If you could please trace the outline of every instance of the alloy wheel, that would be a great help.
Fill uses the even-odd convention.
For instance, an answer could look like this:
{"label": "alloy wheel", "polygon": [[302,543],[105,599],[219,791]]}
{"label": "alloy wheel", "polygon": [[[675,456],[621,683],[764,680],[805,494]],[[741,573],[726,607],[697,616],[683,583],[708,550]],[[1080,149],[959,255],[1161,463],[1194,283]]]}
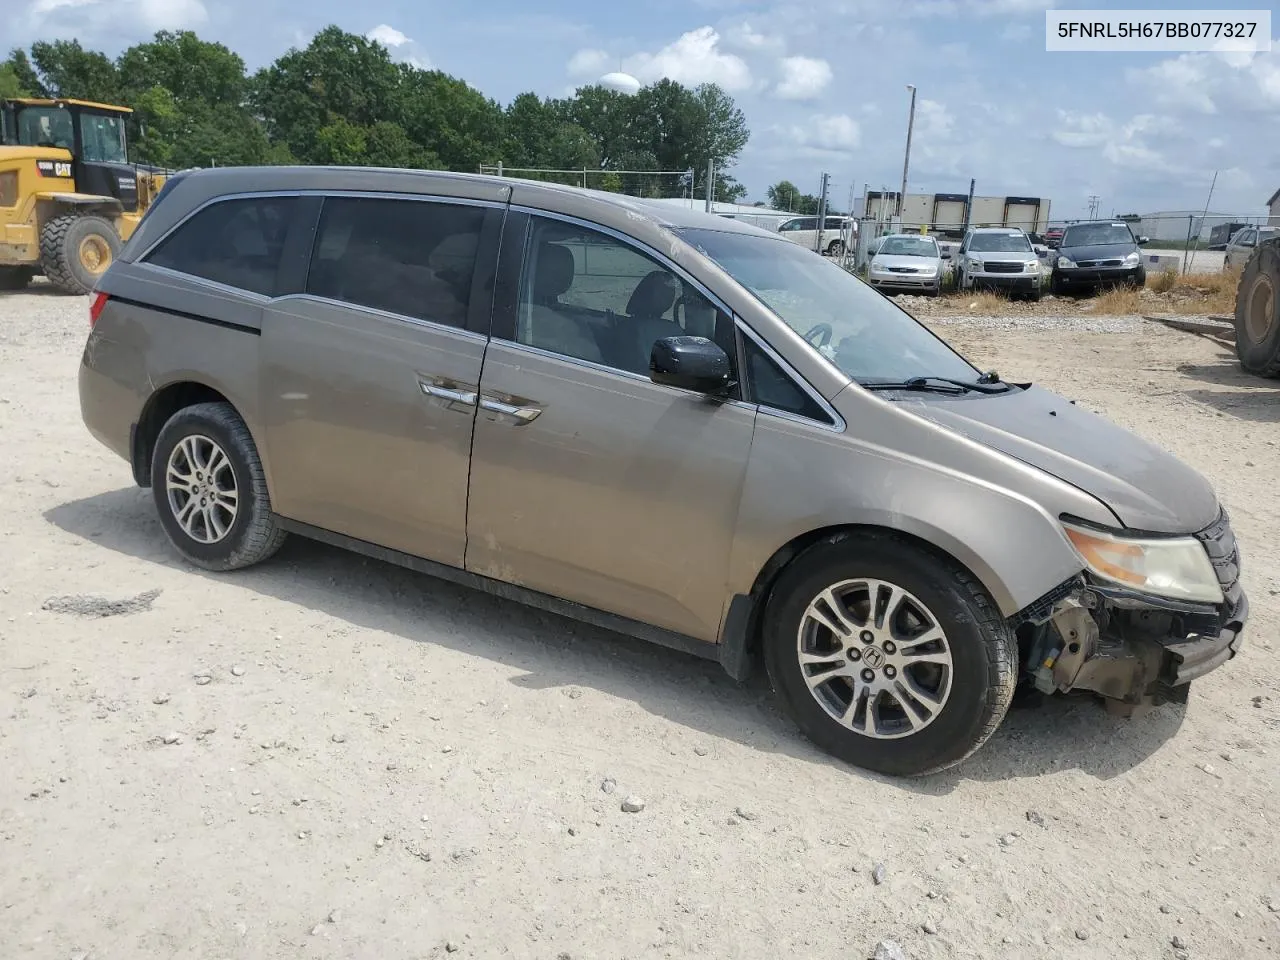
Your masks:
{"label": "alloy wheel", "polygon": [[948,639],[937,619],[919,599],[893,583],[873,578],[842,581],[825,589],[811,601],[801,619],[797,637],[797,653],[803,677],[815,700],[833,719],[857,733],[876,739],[891,739],[912,736],[931,724],[941,713],[950,695],[953,673],[952,653]]}
{"label": "alloy wheel", "polygon": [[197,542],[204,544],[218,543],[228,535],[237,517],[239,494],[235,473],[227,455],[218,443],[205,435],[188,435],[172,448],[166,467],[166,490],[168,503],[174,517],[187,535]]}

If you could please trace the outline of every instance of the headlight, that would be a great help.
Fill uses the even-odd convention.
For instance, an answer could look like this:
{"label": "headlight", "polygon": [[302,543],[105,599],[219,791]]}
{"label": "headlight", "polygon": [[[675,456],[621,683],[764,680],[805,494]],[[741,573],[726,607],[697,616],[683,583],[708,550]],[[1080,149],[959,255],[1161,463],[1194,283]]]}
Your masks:
{"label": "headlight", "polygon": [[1056,262],[1056,266],[1060,268],[1075,268],[1077,265],[1069,258],[1065,256],[1059,256]]}
{"label": "headlight", "polygon": [[1171,598],[1217,604],[1223,602],[1224,596],[1206,552],[1198,541],[1190,537],[1166,538],[1132,538],[1079,527],[1063,522],[1065,533],[1091,572],[1108,581],[1137,590]]}
{"label": "headlight", "polygon": [[1140,254],[1136,251],[1124,257],[1123,264],[1127,267],[1133,267],[1138,265],[1140,261]]}
{"label": "headlight", "polygon": [[971,270],[981,271],[983,267],[983,263],[979,260],[970,258],[966,260],[966,267]]}
{"label": "headlight", "polygon": [[1026,262],[1025,267],[1026,272],[1037,273],[1040,268],[1040,264],[1038,260]]}

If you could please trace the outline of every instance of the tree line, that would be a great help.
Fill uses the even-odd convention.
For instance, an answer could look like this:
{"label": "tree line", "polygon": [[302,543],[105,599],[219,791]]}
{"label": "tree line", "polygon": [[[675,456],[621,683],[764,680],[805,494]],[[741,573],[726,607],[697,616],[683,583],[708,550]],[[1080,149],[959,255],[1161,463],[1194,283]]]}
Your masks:
{"label": "tree line", "polygon": [[151,41],[132,46],[114,59],[71,40],[33,43],[29,50],[15,49],[0,65],[0,95],[79,98],[130,107],[131,160],[171,168],[290,163],[388,166],[475,172],[483,165],[594,171],[590,186],[622,191],[627,170],[692,170],[692,179],[654,176],[626,181],[626,191],[661,196],[704,195],[708,161],[716,166],[715,196],[722,201],[739,201],[747,190],[723,170],[732,167],[750,138],[744,115],[724,89],[709,83],[691,88],[664,78],[629,96],[595,85],[581,87],[569,98],[547,98],[524,92],[504,106],[452,75],[394,61],[383,44],[330,26],[318,32],[304,49],[294,48],[251,75],[242,58],[223,44],[204,41],[191,31],[157,33]]}

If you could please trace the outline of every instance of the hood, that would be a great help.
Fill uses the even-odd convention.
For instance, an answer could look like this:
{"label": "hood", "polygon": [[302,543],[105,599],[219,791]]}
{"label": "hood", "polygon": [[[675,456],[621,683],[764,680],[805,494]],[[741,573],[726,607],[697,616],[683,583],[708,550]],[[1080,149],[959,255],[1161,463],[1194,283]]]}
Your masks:
{"label": "hood", "polygon": [[877,254],[874,258],[874,267],[887,269],[891,267],[906,267],[927,272],[935,272],[941,265],[941,258],[903,255]]}
{"label": "hood", "polygon": [[1047,390],[1035,387],[992,396],[967,395],[962,398],[921,397],[900,401],[921,416],[1036,467],[1091,494],[1109,508],[1126,528],[1157,533],[1193,533],[1214,522],[1220,509],[1214,491],[1199,473],[1161,448]]}
{"label": "hood", "polygon": [[1122,258],[1134,252],[1139,252],[1137,245],[1131,242],[1096,244],[1077,246],[1059,246],[1059,253],[1077,262],[1084,260],[1089,261],[1093,260]]}

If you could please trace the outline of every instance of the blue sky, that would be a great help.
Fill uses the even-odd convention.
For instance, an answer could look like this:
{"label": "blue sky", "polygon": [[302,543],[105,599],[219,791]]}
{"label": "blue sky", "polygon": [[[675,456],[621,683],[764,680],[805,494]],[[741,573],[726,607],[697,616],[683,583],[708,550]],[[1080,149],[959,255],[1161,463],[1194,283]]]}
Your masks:
{"label": "blue sky", "polygon": [[[734,173],[759,200],[768,184],[784,177],[815,193],[821,171],[829,171],[839,204],[865,184],[896,189],[900,181],[911,82],[919,88],[909,191],[963,193],[974,176],[979,194],[1049,197],[1054,217],[1080,216],[1095,193],[1105,214],[1202,207],[1213,171],[1219,171],[1212,207],[1224,213],[1257,214],[1280,183],[1280,51],[1251,55],[1148,53],[1046,53],[1043,0],[648,0],[643,3],[605,4],[512,0],[365,0],[357,4],[335,0],[2,0],[6,9],[19,9],[12,44],[72,36],[112,54],[160,29],[189,28],[235,49],[254,70],[329,23],[384,39],[395,57],[444,69],[505,103],[524,89],[557,96],[620,67],[648,82],[664,75],[688,84],[715,80],[733,94],[746,115],[753,136]],[[1129,0],[1125,7],[1206,9],[1215,3],[1164,0],[1158,6]],[[1272,9],[1273,30],[1280,27],[1275,7],[1254,1],[1231,5]],[[1098,0],[1058,7],[1119,6]]]}

